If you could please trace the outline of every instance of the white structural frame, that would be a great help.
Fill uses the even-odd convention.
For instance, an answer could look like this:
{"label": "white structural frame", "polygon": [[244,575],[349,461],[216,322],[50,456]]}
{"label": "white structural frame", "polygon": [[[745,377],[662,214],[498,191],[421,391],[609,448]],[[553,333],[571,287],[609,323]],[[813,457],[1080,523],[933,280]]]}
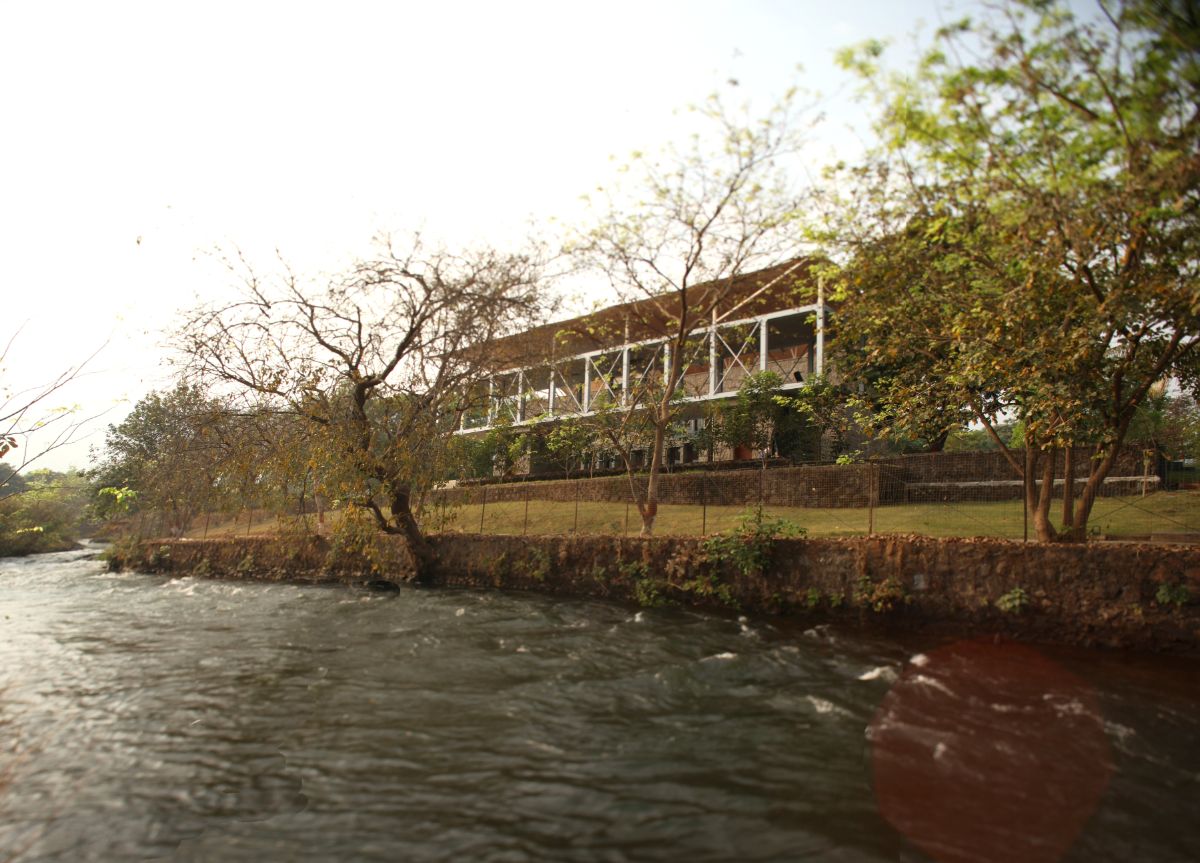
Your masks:
{"label": "white structural frame", "polygon": [[[647,371],[631,365],[631,354],[638,349],[657,345],[662,349],[664,373],[669,359],[670,339],[652,338],[549,360],[543,364],[507,369],[494,374],[488,378],[488,408],[483,425],[468,425],[466,414],[462,418],[458,433],[475,433],[493,428],[498,412],[495,379],[517,375],[518,399],[515,425],[531,425],[572,417],[593,416],[591,387],[593,371],[600,373],[603,388],[622,405],[627,404],[632,373],[643,374]],[[766,371],[769,360],[769,323],[777,319],[812,314],[815,318],[815,344],[813,350],[813,374],[822,375],[824,366],[825,308],[823,293],[819,291],[817,303],[696,328],[691,337],[708,339],[708,393],[685,395],[683,402],[701,402],[735,396],[737,390],[720,390],[733,367],[718,375],[719,348],[723,344],[726,351],[746,372],[750,372],[741,359],[743,349],[758,337],[758,354],[757,371]],[[532,372],[547,372],[547,412],[533,417],[527,415],[526,384],[532,380]],[[750,334],[736,353],[719,333],[720,329],[751,326]],[[583,373],[581,397],[576,399],[572,384],[562,373],[561,366],[582,361]],[[606,378],[597,362],[609,357],[606,367],[614,371],[619,364],[621,379],[619,388]],[[781,389],[790,390],[805,386],[805,382],[785,381]],[[572,404],[563,411],[559,402],[562,396]]]}

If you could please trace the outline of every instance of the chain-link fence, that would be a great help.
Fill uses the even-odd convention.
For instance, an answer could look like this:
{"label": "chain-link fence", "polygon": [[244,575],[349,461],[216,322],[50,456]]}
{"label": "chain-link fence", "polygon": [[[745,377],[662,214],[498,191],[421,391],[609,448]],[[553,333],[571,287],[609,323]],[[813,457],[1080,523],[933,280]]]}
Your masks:
{"label": "chain-link fence", "polygon": [[[904,457],[876,463],[789,467],[756,470],[675,472],[661,475],[654,532],[659,535],[695,535],[731,529],[747,509],[761,507],[766,513],[791,520],[812,536],[849,536],[888,533],[1033,539],[1036,533],[1023,504],[1023,483],[999,453],[955,453]],[[426,497],[422,520],[428,529],[525,535],[570,533],[633,534],[641,531],[642,519],[634,500],[645,488],[647,477],[610,476],[488,484],[440,490]],[[1133,452],[1124,454],[1099,488],[1089,521],[1089,533],[1115,539],[1200,541],[1200,489],[1178,484],[1171,487]],[[1072,472],[1075,507],[1084,490],[1091,456],[1080,452],[1070,465],[1060,456],[1048,515],[1055,525],[1063,523],[1067,467]]]}

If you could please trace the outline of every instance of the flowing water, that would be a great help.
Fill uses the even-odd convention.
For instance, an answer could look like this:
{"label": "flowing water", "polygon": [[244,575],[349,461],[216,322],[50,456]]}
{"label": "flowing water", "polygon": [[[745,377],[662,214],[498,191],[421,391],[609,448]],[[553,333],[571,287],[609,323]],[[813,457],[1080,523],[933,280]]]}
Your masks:
{"label": "flowing water", "polygon": [[522,861],[723,860],[942,861],[963,860],[1200,860],[1200,665],[1181,659],[1035,650],[1013,645],[882,640],[821,627],[524,595],[426,590],[383,595],[344,589],[109,573],[83,551],[0,562],[0,860],[477,860]]}

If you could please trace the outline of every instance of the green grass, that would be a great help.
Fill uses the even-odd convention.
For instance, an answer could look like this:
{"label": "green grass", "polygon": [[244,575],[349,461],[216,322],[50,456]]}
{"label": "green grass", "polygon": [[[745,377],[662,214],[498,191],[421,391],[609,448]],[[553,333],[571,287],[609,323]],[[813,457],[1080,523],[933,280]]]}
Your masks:
{"label": "green grass", "polygon": [[[764,511],[773,516],[784,517],[805,528],[810,536],[852,536],[873,533],[912,533],[933,536],[983,536],[1021,538],[1024,534],[1024,519],[1020,501],[891,505],[875,508],[873,518],[869,509],[810,508],[765,506]],[[576,504],[530,500],[527,515],[525,502],[498,503],[466,506],[445,513],[445,529],[473,533],[481,530],[486,533],[535,534],[583,533],[590,534],[639,533],[641,523],[635,506],[618,503],[579,502],[576,516]],[[1157,533],[1200,532],[1200,491],[1158,492],[1142,497],[1134,496],[1097,499],[1089,524],[1091,531],[1111,536],[1136,536]],[[695,535],[725,531],[733,527],[746,508],[709,506],[706,513],[700,506],[661,505],[654,532],[659,535]],[[431,529],[441,517],[425,519]],[[1061,510],[1059,503],[1052,512],[1056,519]]]}
{"label": "green grass", "polygon": [[[857,536],[872,533],[899,533],[946,537],[988,536],[1021,539],[1025,531],[1020,501],[889,505],[875,508],[873,518],[869,509],[764,506],[766,514],[786,518],[806,529],[809,536]],[[424,513],[423,528],[433,532],[448,530],[475,533],[482,527],[484,533],[525,534],[639,534],[641,525],[635,506],[621,503],[579,502],[577,516],[574,502],[529,501],[527,517],[525,502],[492,503],[483,508],[477,505]],[[1200,490],[1097,499],[1089,525],[1091,531],[1109,536],[1143,536],[1154,533],[1200,533]],[[746,507],[708,506],[661,505],[655,528],[655,534],[690,536],[723,532],[736,526]],[[247,514],[236,517],[211,515],[205,532],[203,515],[196,519],[187,537],[247,536]],[[279,533],[281,521],[265,511],[257,512],[249,527],[250,536]],[[324,533],[332,530],[340,516],[338,512],[326,512]],[[1062,505],[1057,502],[1051,514],[1057,519]],[[309,516],[310,528],[316,525],[315,516]]]}

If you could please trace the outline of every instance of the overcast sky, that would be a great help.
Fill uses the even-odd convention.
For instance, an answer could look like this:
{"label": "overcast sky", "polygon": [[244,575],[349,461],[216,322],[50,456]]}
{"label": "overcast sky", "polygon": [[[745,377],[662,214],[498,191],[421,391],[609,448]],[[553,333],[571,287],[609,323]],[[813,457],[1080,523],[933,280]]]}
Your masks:
{"label": "overcast sky", "polygon": [[373,234],[418,229],[445,243],[511,245],[527,234],[528,225],[581,219],[580,195],[611,179],[615,164],[634,150],[656,151],[681,132],[681,108],[736,79],[738,96],[766,107],[794,82],[822,94],[827,115],[810,159],[853,155],[855,138],[845,128],[860,116],[847,81],[832,63],[836,49],[872,37],[893,38],[902,50],[921,20],[927,31],[970,0],[896,0],[585,3],[554,2],[252,3],[0,2],[0,342],[22,327],[0,378],[11,389],[54,376],[106,343],[83,379],[58,399],[90,413],[110,411],[79,443],[43,459],[38,467],[86,466],[88,448],[148,390],[171,383],[161,343],[178,310],[229,289],[210,252],[237,245],[253,260],[269,264],[275,249],[302,270],[330,270],[368,248]]}

